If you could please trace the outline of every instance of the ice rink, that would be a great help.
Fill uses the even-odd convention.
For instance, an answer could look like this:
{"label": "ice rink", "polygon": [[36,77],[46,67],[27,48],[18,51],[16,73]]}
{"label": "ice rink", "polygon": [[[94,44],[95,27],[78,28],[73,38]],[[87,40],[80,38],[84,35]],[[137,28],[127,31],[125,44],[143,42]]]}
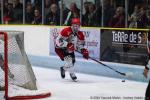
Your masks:
{"label": "ice rink", "polygon": [[[70,78],[69,74],[67,73],[66,72],[66,77],[65,79],[61,79],[59,70],[56,70],[48,68],[42,68],[42,66],[34,66],[33,69],[36,75],[37,80],[39,89],[42,90],[50,91],[52,95],[50,97],[42,100],[144,100],[144,95],[147,84],[147,83],[142,82],[138,82],[126,80],[125,82],[122,82],[123,79],[119,79],[104,77],[91,75],[78,73],[76,74],[78,78],[78,80],[77,82],[73,82]],[[4,93],[0,92],[1,97],[0,100],[3,100],[3,94]],[[20,91],[21,92],[25,93],[26,92]]]}
{"label": "ice rink", "polygon": [[58,70],[55,70],[38,67],[34,67],[34,70],[38,80],[39,85],[40,84],[39,88],[47,89],[47,90],[51,91],[52,95],[50,98],[44,99],[47,100],[144,100],[144,95],[147,84],[147,83],[131,81],[127,80],[124,82],[123,83],[121,79],[119,79],[104,77],[97,76],[84,74],[77,73],[78,81],[79,82],[73,82],[70,78],[70,77],[67,72],[66,75],[66,79],[61,79],[60,74]]}

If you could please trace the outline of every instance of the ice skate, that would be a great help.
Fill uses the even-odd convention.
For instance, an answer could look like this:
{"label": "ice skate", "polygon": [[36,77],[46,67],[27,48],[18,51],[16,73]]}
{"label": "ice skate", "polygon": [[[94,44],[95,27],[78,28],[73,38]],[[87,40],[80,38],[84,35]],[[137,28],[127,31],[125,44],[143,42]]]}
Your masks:
{"label": "ice skate", "polygon": [[70,76],[73,81],[76,81],[77,78],[74,73],[70,73]]}
{"label": "ice skate", "polygon": [[65,71],[63,67],[60,67],[61,78],[62,77],[64,80],[65,76]]}

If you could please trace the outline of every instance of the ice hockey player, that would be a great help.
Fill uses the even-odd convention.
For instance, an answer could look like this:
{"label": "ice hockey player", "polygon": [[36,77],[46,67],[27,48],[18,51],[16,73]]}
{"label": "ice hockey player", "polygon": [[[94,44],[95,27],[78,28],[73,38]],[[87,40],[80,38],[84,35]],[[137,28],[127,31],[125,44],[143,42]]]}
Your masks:
{"label": "ice hockey player", "polygon": [[[148,74],[148,72],[150,69],[150,35],[148,35],[148,44],[147,48],[149,56],[149,58],[147,64],[145,66],[144,72],[143,73],[146,78],[147,78]],[[145,100],[150,100],[150,79],[146,90],[145,96]]]}
{"label": "ice hockey player", "polygon": [[61,60],[65,62],[64,66],[60,67],[61,77],[64,78],[65,78],[65,71],[68,71],[70,75],[71,79],[75,81],[77,78],[75,74],[74,66],[75,62],[75,52],[74,54],[75,50],[76,50],[82,53],[83,57],[86,59],[88,59],[89,55],[88,50],[84,48],[85,42],[85,38],[83,33],[79,30],[80,28],[80,20],[77,18],[73,18],[71,21],[71,26],[68,27],[62,30],[56,39],[55,51],[60,58]]}

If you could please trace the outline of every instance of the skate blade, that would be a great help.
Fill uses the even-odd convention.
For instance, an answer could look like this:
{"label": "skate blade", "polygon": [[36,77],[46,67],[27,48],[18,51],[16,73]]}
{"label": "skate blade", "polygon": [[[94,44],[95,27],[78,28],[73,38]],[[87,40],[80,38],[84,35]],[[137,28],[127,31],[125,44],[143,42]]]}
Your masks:
{"label": "skate blade", "polygon": [[77,78],[76,80],[71,80],[74,82],[78,82]]}
{"label": "skate blade", "polygon": [[62,79],[65,80],[69,82],[78,82],[77,78],[76,80],[68,79]]}

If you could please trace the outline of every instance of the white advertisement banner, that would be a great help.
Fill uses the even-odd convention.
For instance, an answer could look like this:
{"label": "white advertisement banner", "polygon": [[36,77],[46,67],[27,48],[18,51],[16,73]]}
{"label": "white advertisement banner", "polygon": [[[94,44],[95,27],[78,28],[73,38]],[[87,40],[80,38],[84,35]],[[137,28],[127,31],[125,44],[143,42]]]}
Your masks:
{"label": "white advertisement banner", "polygon": [[[100,29],[92,28],[81,28],[81,30],[84,34],[85,38],[86,45],[85,43],[85,48],[87,48],[89,52],[90,57],[97,58],[95,59],[100,59]],[[50,28],[50,55],[56,55],[54,47],[55,41],[56,38],[63,28],[55,27],[57,28]],[[78,54],[77,54],[77,56],[82,56]]]}

